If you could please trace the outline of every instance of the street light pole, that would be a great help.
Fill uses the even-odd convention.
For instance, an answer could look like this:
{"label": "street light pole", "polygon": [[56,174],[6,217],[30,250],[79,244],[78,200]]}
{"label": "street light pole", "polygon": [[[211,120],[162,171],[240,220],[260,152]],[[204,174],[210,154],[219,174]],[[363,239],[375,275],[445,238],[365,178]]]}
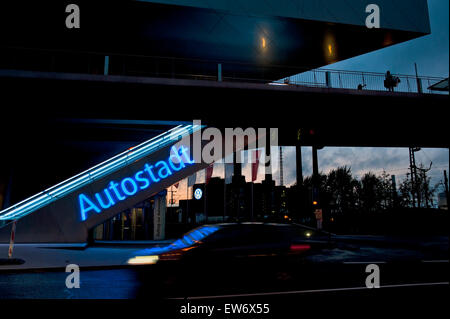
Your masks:
{"label": "street light pole", "polygon": [[447,206],[448,206],[449,190],[448,185],[448,181],[447,172],[448,171],[444,170],[444,183],[446,196]]}

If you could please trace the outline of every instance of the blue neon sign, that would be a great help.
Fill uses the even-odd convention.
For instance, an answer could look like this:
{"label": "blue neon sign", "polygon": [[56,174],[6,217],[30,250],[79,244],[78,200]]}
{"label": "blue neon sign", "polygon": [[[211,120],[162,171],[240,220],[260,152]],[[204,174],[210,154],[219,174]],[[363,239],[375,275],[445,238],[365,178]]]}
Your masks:
{"label": "blue neon sign", "polygon": [[[19,219],[38,210],[39,209],[48,205],[87,185],[91,184],[95,181],[124,167],[155,152],[201,129],[202,125],[180,125],[152,138],[133,148],[119,154],[89,169],[66,180],[20,202],[1,211],[0,212],[0,222]],[[106,204],[113,202],[105,193],[106,198],[105,202]],[[141,174],[139,178],[143,178]]]}
{"label": "blue neon sign", "polygon": [[105,188],[101,192],[97,193],[91,198],[85,194],[80,194],[78,197],[81,220],[84,221],[88,218],[88,213],[92,212],[99,213],[116,205],[117,203],[135,195],[140,191],[147,189],[151,185],[165,179],[189,165],[194,164],[194,161],[190,159],[189,150],[186,146],[182,146],[178,149],[174,145],[171,150],[171,154],[167,160],[160,161],[153,165],[146,163],[141,170],[137,172],[131,177],[127,177],[118,182],[114,181],[110,181]]}

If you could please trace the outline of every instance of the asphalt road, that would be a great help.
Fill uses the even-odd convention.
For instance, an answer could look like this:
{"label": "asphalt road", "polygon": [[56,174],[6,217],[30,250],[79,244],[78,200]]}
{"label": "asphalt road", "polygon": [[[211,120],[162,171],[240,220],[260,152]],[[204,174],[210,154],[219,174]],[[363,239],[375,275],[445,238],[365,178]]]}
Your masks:
{"label": "asphalt road", "polygon": [[[378,289],[368,289],[364,286],[323,289],[254,292],[250,294],[241,294],[214,296],[200,296],[177,299],[165,299],[156,304],[147,299],[134,300],[94,301],[66,300],[66,298],[133,298],[137,289],[133,270],[106,270],[104,271],[84,271],[80,289],[67,290],[64,286],[65,273],[39,273],[2,276],[2,298],[62,298],[59,303],[74,316],[97,315],[104,317],[128,317],[134,314],[145,314],[146,318],[295,318],[307,318],[311,316],[322,318],[335,318],[339,317],[352,318],[383,317],[415,318],[419,316],[448,317],[449,282],[445,282],[390,285],[383,285]],[[27,308],[37,312],[47,312],[51,309],[56,309],[54,300],[40,300],[36,302],[12,300],[0,300],[0,305],[4,310],[11,309],[16,314]],[[202,309],[207,306],[211,313],[184,313],[187,308]],[[254,313],[262,308],[268,313]],[[5,281],[10,284],[5,290]],[[243,309],[247,309],[245,314]]]}
{"label": "asphalt road", "polygon": [[[355,289],[344,288],[327,290],[292,291],[272,294],[241,295],[218,297],[204,297],[195,299],[175,300],[167,300],[160,309],[167,312],[169,318],[189,318],[181,313],[183,306],[214,306],[213,318],[308,318],[312,316],[322,318],[365,318],[370,317],[385,318],[400,317],[398,318],[418,317],[422,314],[435,317],[447,317],[449,311],[447,306],[450,289],[448,283],[430,285],[406,285],[382,287],[378,289],[369,289],[362,287]],[[247,312],[254,305],[267,305],[270,310],[267,314],[243,313],[243,305],[247,305]]]}
{"label": "asphalt road", "polygon": [[[80,289],[68,289],[65,284],[68,273],[58,272],[0,273],[0,299],[122,299],[145,298],[144,294],[139,296],[139,290],[143,287],[139,281],[137,274],[133,269],[114,269],[110,270],[92,270],[80,271]],[[242,283],[242,287],[235,287],[235,289],[225,289],[219,292],[208,293],[207,288],[200,291],[192,288],[192,294],[174,294],[168,297],[174,300],[189,298],[193,300],[202,299],[220,299],[220,296],[243,296],[241,297],[288,295],[282,292],[316,293],[321,291],[328,292],[338,291],[365,290],[365,279],[367,275],[365,271],[366,264],[342,264],[339,270],[334,269],[337,265],[330,265],[329,269],[321,267],[319,272],[313,274],[309,273],[310,280],[295,281],[291,278],[280,275],[279,281],[285,282],[282,290],[279,286],[268,285],[264,287],[253,288]],[[432,283],[443,283],[448,282],[448,263],[441,262],[435,265],[424,263],[421,268],[422,273],[416,273],[417,268],[408,269],[406,265],[390,266],[380,264],[381,280],[381,287],[406,287]],[[153,287],[144,286],[145,290]],[[214,285],[213,279],[209,284]],[[324,272],[329,273],[326,277]],[[400,274],[401,269],[404,273]],[[322,278],[317,277],[321,274]]]}
{"label": "asphalt road", "polygon": [[[46,312],[54,306],[54,298],[74,315],[84,316],[88,313],[106,318],[110,315],[128,317],[132,314],[143,313],[149,318],[305,318],[312,316],[322,318],[332,318],[342,316],[346,318],[387,317],[407,318],[421,316],[448,317],[449,279],[448,240],[433,246],[428,241],[426,247],[404,248],[389,242],[390,247],[349,244],[319,251],[305,258],[303,262],[292,267],[279,267],[268,275],[260,271],[258,261],[254,265],[254,276],[239,276],[240,269],[226,269],[229,280],[224,280],[224,269],[218,270],[214,267],[203,266],[194,273],[183,273],[179,266],[173,269],[190,284],[180,286],[168,280],[164,281],[165,293],[163,297],[154,282],[142,280],[142,272],[157,273],[153,267],[88,270],[82,268],[80,274],[80,288],[68,289],[65,284],[68,274],[63,271],[32,271],[0,272],[0,309],[16,312],[26,309],[32,309],[37,312]],[[375,263],[380,269],[380,288],[367,289],[366,284],[366,266]]]}
{"label": "asphalt road", "polygon": [[110,269],[108,270],[81,270],[80,275],[80,288],[68,289],[65,284],[68,273],[57,271],[44,272],[40,271],[8,273],[0,273],[0,299],[122,299],[135,298],[135,294],[139,286],[139,283],[136,277],[136,273],[130,269]]}
{"label": "asphalt road", "polygon": [[[380,286],[392,286],[413,285],[425,283],[444,283],[449,281],[448,260],[415,259],[411,260],[411,256],[405,252],[403,258],[391,262],[388,255],[378,250],[378,255],[373,252],[369,254],[365,254],[360,251],[361,258],[357,259],[352,256],[343,260],[336,260],[337,251],[311,256],[312,261],[301,266],[301,272],[297,269],[273,272],[272,277],[240,278],[235,282],[226,283],[218,281],[222,276],[220,272],[215,273],[211,276],[202,276],[203,270],[199,270],[197,274],[191,274],[191,285],[179,292],[170,281],[166,283],[169,294],[165,297],[178,298],[201,297],[231,295],[246,296],[254,294],[261,296],[268,292],[268,296],[277,296],[270,292],[297,291],[309,291],[313,293],[320,291],[352,291],[346,288],[365,287],[365,282],[368,275],[365,268],[370,264],[377,264],[380,270]],[[154,295],[156,289],[152,282],[141,281],[138,271],[132,267],[123,269],[81,270],[80,277],[80,288],[68,289],[65,284],[68,274],[62,271],[4,272],[0,273],[0,299],[133,299],[137,298],[144,299]],[[151,272],[152,268],[144,268],[144,272]],[[235,269],[237,275],[240,269]],[[344,252],[347,257],[349,253]]]}

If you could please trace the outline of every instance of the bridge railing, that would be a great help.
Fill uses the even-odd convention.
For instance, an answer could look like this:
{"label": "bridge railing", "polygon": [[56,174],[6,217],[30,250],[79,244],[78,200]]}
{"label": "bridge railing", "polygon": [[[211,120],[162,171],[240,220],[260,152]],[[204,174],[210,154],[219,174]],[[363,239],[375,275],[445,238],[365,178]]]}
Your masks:
{"label": "bridge railing", "polygon": [[[351,89],[357,90],[359,85],[362,90],[381,91],[387,91],[384,85],[385,74],[383,73],[337,70],[323,68],[317,69],[307,66],[270,65],[263,63],[251,63],[229,62],[180,58],[122,54],[111,54],[107,55],[96,52],[76,52],[70,51],[15,48],[0,48],[0,69],[9,69],[54,72],[132,76],[174,78],[219,81],[245,82],[312,87]],[[398,77],[400,81],[393,91],[397,92],[447,94],[449,92],[440,92],[429,90],[430,86],[445,79],[438,77],[393,74],[393,76]]]}
{"label": "bridge railing", "polygon": [[89,169],[66,180],[20,202],[0,211],[0,228],[13,221],[21,218],[35,211],[44,206],[48,205],[61,198],[105,176],[114,172],[171,144],[174,144],[179,141],[184,137],[189,135],[200,129],[201,125],[188,124],[190,125],[179,125],[165,132],[119,154]]}
{"label": "bridge railing", "polygon": [[[384,86],[384,81],[387,76],[383,73],[337,70],[327,69],[316,69],[285,78],[275,82],[283,84],[318,87],[325,87],[334,88],[379,91],[386,91],[389,89]],[[448,94],[448,92],[439,92],[430,90],[429,87],[445,78],[425,76],[418,76],[398,74],[391,74],[400,80],[396,87],[394,87],[394,92],[423,93]]]}

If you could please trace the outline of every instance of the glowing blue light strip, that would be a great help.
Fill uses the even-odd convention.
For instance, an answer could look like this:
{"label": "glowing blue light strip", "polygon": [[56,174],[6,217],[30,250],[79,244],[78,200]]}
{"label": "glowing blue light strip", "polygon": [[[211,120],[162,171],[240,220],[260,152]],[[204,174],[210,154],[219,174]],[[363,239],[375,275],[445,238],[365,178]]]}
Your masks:
{"label": "glowing blue light strip", "polygon": [[[206,225],[192,231],[176,241],[169,245],[164,247],[157,247],[145,249],[139,251],[134,255],[137,256],[159,255],[161,254],[189,247],[195,244],[196,241],[199,241],[205,238],[219,230],[219,227]],[[194,241],[192,238],[194,233],[197,239]]]}
{"label": "glowing blue light strip", "polygon": [[[77,189],[85,184],[114,171],[121,167],[127,165],[130,161],[146,155],[155,149],[165,145],[169,142],[172,142],[178,136],[182,137],[191,132],[196,130],[200,126],[192,126],[181,127],[177,127],[150,140],[132,149],[120,154],[105,162],[95,166],[89,170],[76,176],[26,200],[0,213],[0,219],[13,219],[18,217],[22,217],[33,210],[37,209],[39,204],[45,204],[46,197],[57,197],[64,195],[73,190]],[[131,158],[129,154],[137,149],[141,152],[135,154]],[[34,198],[40,194],[44,194],[36,199]]]}
{"label": "glowing blue light strip", "polygon": [[202,127],[199,125],[180,125],[149,140],[131,149],[117,155],[106,161],[101,163],[54,186],[16,204],[0,212],[0,220],[12,220],[19,219],[56,200],[63,197],[76,190],[96,180],[114,172],[121,168],[142,158],[165,146],[193,133]]}

